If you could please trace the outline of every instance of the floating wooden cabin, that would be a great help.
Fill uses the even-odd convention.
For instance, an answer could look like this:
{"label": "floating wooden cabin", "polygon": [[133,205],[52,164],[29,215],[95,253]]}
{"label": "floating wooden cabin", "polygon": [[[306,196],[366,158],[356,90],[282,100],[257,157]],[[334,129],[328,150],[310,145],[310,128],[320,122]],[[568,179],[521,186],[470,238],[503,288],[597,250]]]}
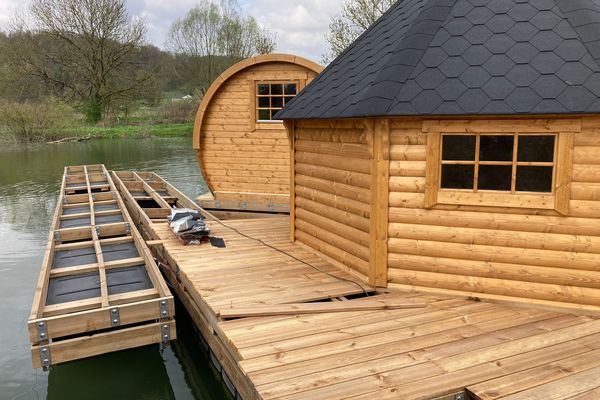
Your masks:
{"label": "floating wooden cabin", "polygon": [[275,114],[310,82],[323,68],[303,57],[281,54],[269,54],[246,59],[226,70],[211,86],[201,102],[195,121],[193,143],[204,178],[210,191],[208,195],[199,198],[200,205],[207,209],[289,212],[289,142],[282,122],[274,118]]}
{"label": "floating wooden cabin", "polygon": [[334,259],[370,283],[379,286],[593,310],[600,308],[600,35],[600,7],[596,2],[555,0],[525,2],[513,0],[484,2],[423,0],[398,2],[274,118],[285,120],[292,143],[292,239],[305,244]]}
{"label": "floating wooden cabin", "polygon": [[103,164],[65,168],[59,199],[49,235],[48,242],[28,324],[34,368],[48,368],[52,365],[115,351],[156,343],[165,343],[176,337],[173,298],[148,248],[132,222],[126,208]]}

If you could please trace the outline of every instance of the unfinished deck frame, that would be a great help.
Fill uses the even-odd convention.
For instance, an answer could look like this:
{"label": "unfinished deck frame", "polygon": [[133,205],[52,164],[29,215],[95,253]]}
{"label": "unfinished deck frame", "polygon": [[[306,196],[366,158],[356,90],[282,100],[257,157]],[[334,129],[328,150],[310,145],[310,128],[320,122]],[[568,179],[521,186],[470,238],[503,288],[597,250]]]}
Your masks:
{"label": "unfinished deck frame", "polygon": [[[165,342],[176,337],[174,321],[174,305],[173,298],[152,256],[133,223],[104,165],[90,165],[65,168],[59,199],[48,238],[48,242],[28,324],[34,368],[47,368],[55,364],[142,345]],[[51,298],[49,292],[51,286],[60,280],[88,277],[94,280],[97,273],[98,288],[83,286],[80,290],[99,290],[99,295],[91,297],[82,294],[81,299],[69,300],[69,293],[58,293]],[[109,275],[121,273],[136,266],[137,274],[148,274],[143,290],[123,290],[118,286],[136,288],[132,281],[120,282],[116,274],[112,286]]]}
{"label": "unfinished deck frame", "polygon": [[[459,397],[492,400],[538,399],[570,400],[591,398],[600,391],[600,320],[596,317],[462,299],[442,294],[414,293],[392,289],[367,298],[348,299],[361,291],[348,281],[338,281],[253,240],[243,237],[216,221],[207,221],[214,235],[224,239],[227,247],[221,250],[210,246],[183,246],[170,231],[165,221],[149,218],[126,189],[135,175],[126,171],[114,175],[132,215],[139,215],[148,242],[167,268],[167,276],[210,347],[212,358],[219,366],[228,385],[236,387],[240,399],[431,399],[454,400]],[[313,251],[307,246],[289,241],[289,218],[282,217],[225,221],[227,225],[345,279],[359,280],[343,270],[344,266]],[[381,309],[381,305],[411,305],[415,308]],[[312,303],[316,299],[327,299],[331,302]],[[295,307],[299,312],[288,316]],[[322,312],[328,308],[339,312]]]}

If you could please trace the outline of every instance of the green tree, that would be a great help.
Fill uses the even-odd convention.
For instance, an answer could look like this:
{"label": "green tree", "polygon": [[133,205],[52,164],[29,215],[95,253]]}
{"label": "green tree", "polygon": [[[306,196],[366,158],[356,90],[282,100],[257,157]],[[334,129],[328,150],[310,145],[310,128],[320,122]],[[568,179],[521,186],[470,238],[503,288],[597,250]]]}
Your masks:
{"label": "green tree", "polygon": [[334,16],[331,20],[329,26],[329,31],[326,37],[329,47],[328,53],[324,54],[322,58],[324,64],[328,64],[339,55],[367,29],[378,20],[380,16],[392,6],[398,0],[347,0],[342,7],[340,14]]}
{"label": "green tree", "polygon": [[236,0],[223,0],[218,4],[203,0],[183,17],[175,21],[171,27],[167,44],[168,48],[177,56],[179,63],[178,71],[184,80],[204,93],[215,78],[231,65],[243,59],[259,54],[272,53],[275,47],[275,38],[273,34],[266,30],[261,29],[254,18],[242,15]]}
{"label": "green tree", "polygon": [[78,102],[90,123],[99,121],[110,104],[129,98],[141,91],[145,91],[152,82],[152,75],[147,69],[141,68],[139,54],[145,42],[145,25],[143,20],[133,20],[129,17],[124,0],[33,0],[29,9],[30,24],[16,23],[12,31],[12,51],[8,51],[10,60],[29,76],[41,80],[55,94],[64,99]]}

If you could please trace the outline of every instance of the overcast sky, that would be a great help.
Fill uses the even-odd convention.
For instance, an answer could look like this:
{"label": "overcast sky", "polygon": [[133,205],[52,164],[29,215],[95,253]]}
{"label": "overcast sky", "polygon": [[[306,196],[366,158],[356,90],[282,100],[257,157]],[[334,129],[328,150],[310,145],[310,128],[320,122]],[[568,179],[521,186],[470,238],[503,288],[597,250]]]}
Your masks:
{"label": "overcast sky", "polygon": [[[239,0],[240,4],[247,13],[256,18],[261,25],[277,33],[277,51],[296,54],[306,57],[318,62],[327,48],[324,37],[327,31],[330,17],[339,12],[343,0]],[[127,0],[131,15],[145,17],[148,23],[148,38],[150,42],[158,46],[163,47],[169,27],[174,20],[184,15],[198,1],[192,0]],[[10,16],[26,7],[27,0],[0,0],[0,30],[6,31]]]}

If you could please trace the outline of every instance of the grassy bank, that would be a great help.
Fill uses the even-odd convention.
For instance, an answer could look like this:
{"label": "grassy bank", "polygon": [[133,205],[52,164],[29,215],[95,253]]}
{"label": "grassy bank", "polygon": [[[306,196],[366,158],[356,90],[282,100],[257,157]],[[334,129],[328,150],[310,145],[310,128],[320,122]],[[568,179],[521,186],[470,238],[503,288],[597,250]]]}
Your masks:
{"label": "grassy bank", "polygon": [[84,126],[70,127],[26,136],[22,135],[17,135],[11,132],[4,130],[0,130],[0,143],[20,143],[70,141],[75,141],[79,139],[101,139],[124,138],[168,137],[191,137],[193,133],[193,123],[180,123],[176,124],[136,125],[125,125],[105,127],[97,126]]}
{"label": "grassy bank", "polygon": [[123,138],[158,137],[188,137],[192,136],[194,115],[198,106],[198,101],[193,99],[181,100],[170,100],[166,99],[154,106],[139,105],[124,116],[116,112],[108,113],[102,120],[95,124],[88,124],[84,122],[84,116],[74,107],[53,98],[45,98],[37,101],[20,102],[0,100],[0,143],[19,143],[48,142],[77,140],[81,138]]}
{"label": "grassy bank", "polygon": [[193,127],[193,123],[182,123],[180,124],[135,125],[118,126],[104,127],[78,127],[68,128],[63,131],[64,137],[84,137],[91,136],[97,138],[120,138],[143,137],[185,137],[192,136]]}

